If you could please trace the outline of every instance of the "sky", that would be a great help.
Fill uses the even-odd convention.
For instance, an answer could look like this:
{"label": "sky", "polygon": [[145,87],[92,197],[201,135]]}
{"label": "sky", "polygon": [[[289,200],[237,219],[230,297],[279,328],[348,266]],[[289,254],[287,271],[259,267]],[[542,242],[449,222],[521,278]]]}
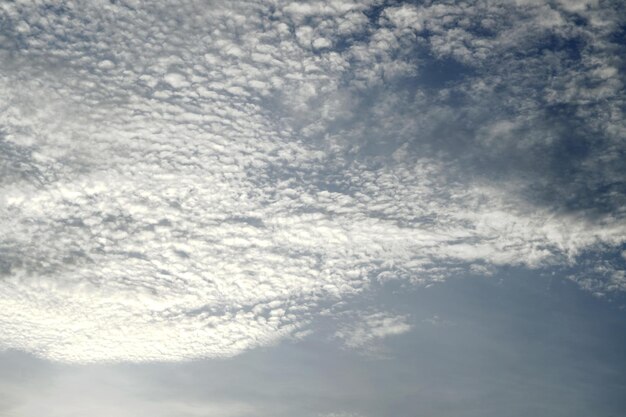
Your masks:
{"label": "sky", "polygon": [[471,0],[445,1],[329,0],[294,2],[279,0],[215,1],[201,0],[9,0],[0,2],[0,416],[304,417],[559,417],[617,417],[626,414],[626,12],[619,0]]}

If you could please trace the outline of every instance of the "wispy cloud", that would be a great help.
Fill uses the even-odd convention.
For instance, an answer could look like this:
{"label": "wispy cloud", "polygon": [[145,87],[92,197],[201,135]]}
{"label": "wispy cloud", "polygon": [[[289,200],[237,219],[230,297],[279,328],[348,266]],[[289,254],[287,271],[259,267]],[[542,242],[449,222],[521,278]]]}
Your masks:
{"label": "wispy cloud", "polygon": [[377,312],[375,313],[365,314],[360,317],[355,317],[353,323],[342,325],[335,335],[337,339],[341,340],[346,348],[353,349],[362,353],[375,356],[381,353],[382,343],[385,338],[409,332],[412,326],[409,323],[408,317],[395,315],[384,312]]}

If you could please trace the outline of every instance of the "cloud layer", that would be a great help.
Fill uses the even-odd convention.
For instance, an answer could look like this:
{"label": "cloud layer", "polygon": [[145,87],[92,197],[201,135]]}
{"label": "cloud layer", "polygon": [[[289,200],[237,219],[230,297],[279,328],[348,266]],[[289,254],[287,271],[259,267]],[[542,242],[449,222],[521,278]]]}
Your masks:
{"label": "cloud layer", "polygon": [[[611,2],[479,2],[472,6],[459,2],[415,5],[341,1],[299,3],[267,2],[158,2],[90,2],[3,2],[0,60],[0,174],[0,347],[23,349],[51,359],[74,362],[171,360],[230,356],[253,347],[270,344],[306,326],[323,306],[367,291],[372,281],[402,279],[415,284],[433,283],[458,273],[485,273],[504,264],[532,268],[584,266],[571,276],[593,291],[601,293],[626,289],[622,261],[606,258],[626,242],[624,210],[623,77],[619,72],[618,13]],[[595,271],[579,259],[590,252],[604,259],[607,270]]]}

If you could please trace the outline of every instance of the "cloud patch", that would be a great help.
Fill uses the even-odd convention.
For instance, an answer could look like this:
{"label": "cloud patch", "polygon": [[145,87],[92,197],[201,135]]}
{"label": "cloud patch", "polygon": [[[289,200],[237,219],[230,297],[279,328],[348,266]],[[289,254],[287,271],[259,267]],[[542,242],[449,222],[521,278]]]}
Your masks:
{"label": "cloud patch", "polygon": [[395,315],[384,312],[377,312],[364,315],[356,319],[354,323],[342,326],[335,334],[336,338],[342,341],[346,348],[351,349],[368,354],[372,354],[376,355],[380,350],[382,341],[387,338],[409,332],[412,327],[409,323],[408,317]]}

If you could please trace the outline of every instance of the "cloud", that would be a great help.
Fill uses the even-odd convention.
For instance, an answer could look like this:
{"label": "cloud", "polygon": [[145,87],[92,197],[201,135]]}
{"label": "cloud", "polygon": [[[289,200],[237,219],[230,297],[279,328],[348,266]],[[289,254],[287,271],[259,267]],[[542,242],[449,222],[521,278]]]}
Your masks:
{"label": "cloud", "polygon": [[[137,6],[131,2],[2,3],[3,47],[0,51],[0,150],[0,240],[0,325],[4,329],[0,347],[23,349],[51,359],[70,362],[175,360],[230,356],[301,331],[321,307],[367,291],[373,280],[405,279],[418,285],[435,282],[464,271],[489,271],[504,264],[532,268],[575,264],[582,254],[624,244],[626,233],[621,191],[624,178],[621,110],[623,82],[612,36],[616,20],[607,9],[589,7],[483,2],[475,9],[459,4],[383,7],[376,2],[338,1],[306,3],[231,2],[208,7],[192,1]],[[402,328],[393,318],[372,317],[363,326],[384,338],[384,327]],[[455,61],[453,73],[425,82],[431,63]],[[569,129],[584,121],[578,137],[586,150],[575,153]],[[597,287],[613,292],[624,287],[597,273]],[[589,23],[579,25],[572,12]]]}
{"label": "cloud", "polygon": [[353,349],[371,355],[377,355],[380,351],[382,339],[406,333],[413,327],[408,322],[408,317],[395,315],[384,312],[375,312],[377,313],[366,314],[361,317],[355,318],[355,322],[351,324],[345,324],[334,334],[335,338],[341,340],[345,347],[349,349]]}

